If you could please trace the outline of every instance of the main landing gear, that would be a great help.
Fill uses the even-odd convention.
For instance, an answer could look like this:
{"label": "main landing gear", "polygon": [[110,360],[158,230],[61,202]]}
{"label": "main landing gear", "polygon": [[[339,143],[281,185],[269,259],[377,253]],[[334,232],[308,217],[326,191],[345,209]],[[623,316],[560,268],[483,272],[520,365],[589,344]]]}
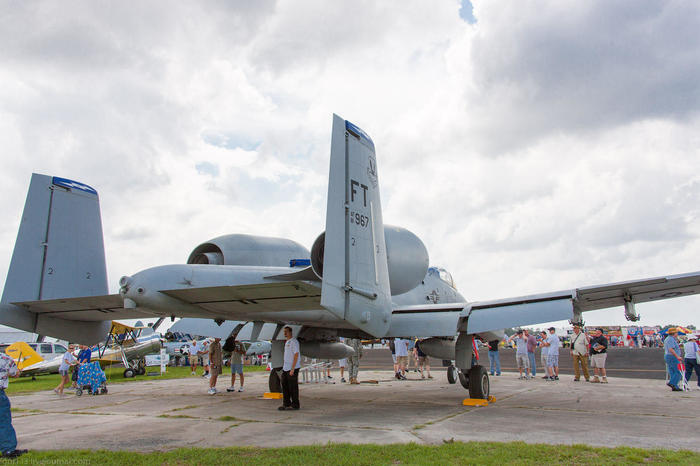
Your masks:
{"label": "main landing gear", "polygon": [[475,365],[465,373],[460,370],[454,365],[450,365],[447,369],[447,379],[450,384],[455,384],[458,379],[462,386],[469,391],[470,398],[479,399],[488,399],[490,392],[490,384],[488,372],[482,365]]}

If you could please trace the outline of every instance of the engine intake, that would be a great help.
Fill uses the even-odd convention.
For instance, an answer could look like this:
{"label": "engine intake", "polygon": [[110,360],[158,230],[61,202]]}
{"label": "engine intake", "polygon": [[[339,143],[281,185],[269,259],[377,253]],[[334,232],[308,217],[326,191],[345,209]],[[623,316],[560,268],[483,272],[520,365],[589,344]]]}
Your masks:
{"label": "engine intake", "polygon": [[[429,258],[427,250],[422,241],[413,233],[405,228],[388,225],[384,225],[384,232],[387,255],[390,286],[392,295],[397,295],[408,292],[417,286],[423,279],[427,272],[429,264]],[[315,241],[311,250],[311,263],[313,270],[319,278],[323,278],[325,231]]]}

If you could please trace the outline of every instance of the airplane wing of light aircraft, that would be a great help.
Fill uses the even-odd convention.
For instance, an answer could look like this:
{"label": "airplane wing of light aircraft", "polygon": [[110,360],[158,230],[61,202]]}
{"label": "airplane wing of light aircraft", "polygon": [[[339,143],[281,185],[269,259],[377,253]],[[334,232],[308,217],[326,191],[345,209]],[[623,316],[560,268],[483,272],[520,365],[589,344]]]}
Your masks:
{"label": "airplane wing of light aircraft", "polygon": [[114,363],[122,363],[125,369],[123,374],[126,379],[137,375],[144,375],[146,371],[145,355],[159,353],[161,346],[161,339],[157,333],[151,333],[147,335],[142,335],[143,331],[150,327],[134,327],[113,321],[105,342],[92,351],[92,360],[98,360],[102,366]]}
{"label": "airplane wing of light aircraft", "polygon": [[[480,365],[471,366],[474,336],[488,340],[503,328],[561,320],[581,321],[584,311],[621,306],[629,320],[638,320],[634,304],[699,293],[700,272],[601,285],[492,301],[468,302],[454,287],[448,272],[430,267],[428,253],[422,241],[410,231],[383,223],[379,188],[378,165],[373,141],[362,129],[335,115],[333,121],[325,231],[315,240],[310,252],[291,240],[234,234],[216,238],[196,246],[186,264],[156,266],[119,279],[120,294],[108,295],[98,193],[90,186],[62,178],[33,175],[2,301],[0,324],[73,341],[92,342],[107,332],[111,318],[176,317],[208,318],[219,323],[229,320],[253,322],[252,341],[258,340],[264,322],[274,324],[271,359],[274,368],[281,366],[284,341],[277,339],[283,324],[295,324],[303,355],[333,359],[349,355],[352,349],[336,341],[338,337],[369,338],[424,336],[432,337],[420,347],[430,356],[454,360],[462,384],[474,399],[489,396],[488,372]],[[309,267],[290,267],[290,260],[311,258]]]}

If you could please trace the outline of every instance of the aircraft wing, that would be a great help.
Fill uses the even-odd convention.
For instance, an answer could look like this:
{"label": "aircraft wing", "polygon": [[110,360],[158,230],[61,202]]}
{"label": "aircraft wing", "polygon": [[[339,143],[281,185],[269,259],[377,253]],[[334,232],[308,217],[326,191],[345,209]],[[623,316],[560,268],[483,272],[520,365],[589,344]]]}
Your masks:
{"label": "aircraft wing", "polygon": [[586,311],[624,305],[626,295],[630,296],[633,303],[642,303],[696,294],[700,293],[700,271],[690,273],[632,281],[580,288],[576,290],[576,304],[581,311]]}
{"label": "aircraft wing", "polygon": [[210,317],[211,313],[226,316],[237,312],[274,311],[305,310],[316,310],[321,309],[320,301],[321,293],[321,288],[302,281],[291,281],[246,285],[224,286],[162,290],[162,293],[187,303],[195,305],[209,312],[203,313],[202,317]]}
{"label": "aircraft wing", "polygon": [[691,295],[700,293],[700,272],[684,274],[584,287],[572,290],[505,299],[469,303],[468,333],[477,333],[492,330],[562,320],[572,319],[575,311],[583,312],[619,306],[625,306],[626,302],[634,304]]}
{"label": "aircraft wing", "polygon": [[36,314],[44,314],[68,320],[91,321],[103,321],[117,319],[150,318],[157,317],[153,314],[139,309],[124,309],[122,297],[118,294],[111,295],[52,299],[35,301],[15,302],[11,303]]}

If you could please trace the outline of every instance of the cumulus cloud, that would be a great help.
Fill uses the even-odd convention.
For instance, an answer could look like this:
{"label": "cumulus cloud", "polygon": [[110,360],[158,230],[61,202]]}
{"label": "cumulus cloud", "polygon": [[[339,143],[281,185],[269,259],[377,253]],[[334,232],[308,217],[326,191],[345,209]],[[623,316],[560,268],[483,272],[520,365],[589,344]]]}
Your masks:
{"label": "cumulus cloud", "polygon": [[[433,262],[449,268],[468,299],[489,299],[698,269],[700,177],[696,174],[700,133],[699,102],[698,6],[691,2],[671,1],[642,6],[636,2],[473,1],[381,3],[381,2],[281,1],[184,3],[151,2],[147,4],[16,2],[0,6],[0,140],[3,144],[0,207],[6,218],[0,228],[0,281],[9,262],[29,174],[33,171],[78,179],[100,190],[111,291],[119,277],[153,265],[183,262],[196,244],[228,232],[290,237],[309,247],[324,225],[331,113],[336,112],[371,133],[377,147],[385,221],[413,229],[426,243]],[[679,322],[698,301],[677,301]],[[599,324],[621,318],[606,311]],[[652,307],[651,318],[662,322],[670,310],[655,315]]]}

